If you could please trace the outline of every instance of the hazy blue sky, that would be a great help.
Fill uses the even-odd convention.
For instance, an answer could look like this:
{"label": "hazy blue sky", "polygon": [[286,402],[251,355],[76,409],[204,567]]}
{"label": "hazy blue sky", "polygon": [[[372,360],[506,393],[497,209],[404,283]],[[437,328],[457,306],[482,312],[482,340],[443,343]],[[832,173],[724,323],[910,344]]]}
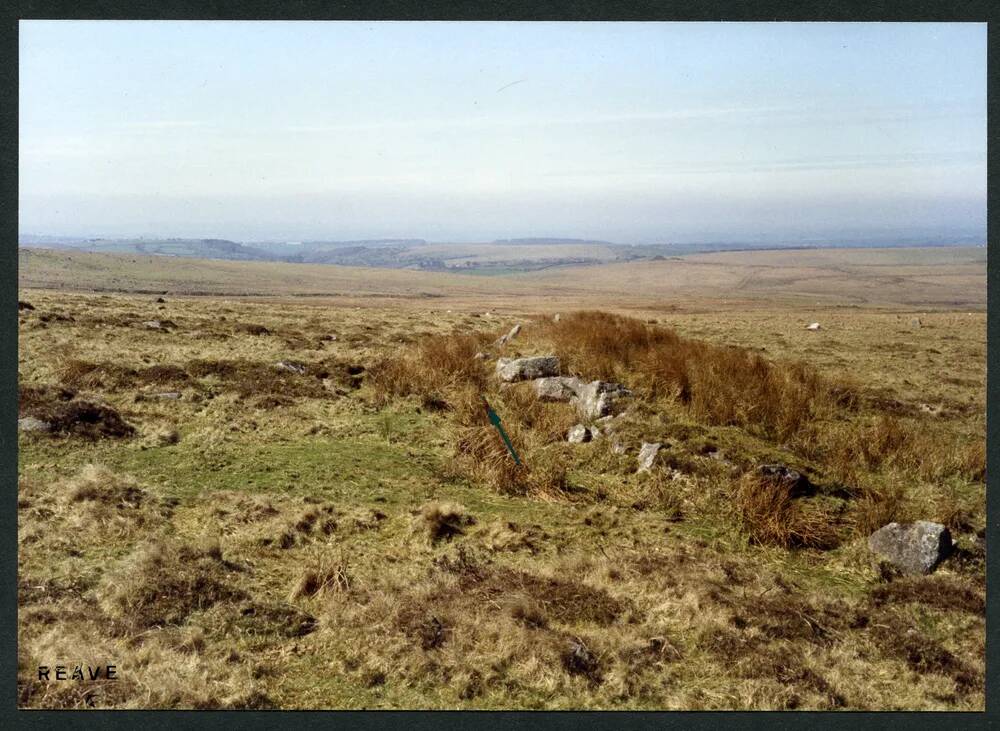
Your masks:
{"label": "hazy blue sky", "polygon": [[925,230],[986,230],[986,24],[328,23],[22,21],[20,25],[20,231],[43,234],[202,236],[254,239],[421,237],[434,240],[482,240],[527,236],[592,237],[624,242],[798,236]]}

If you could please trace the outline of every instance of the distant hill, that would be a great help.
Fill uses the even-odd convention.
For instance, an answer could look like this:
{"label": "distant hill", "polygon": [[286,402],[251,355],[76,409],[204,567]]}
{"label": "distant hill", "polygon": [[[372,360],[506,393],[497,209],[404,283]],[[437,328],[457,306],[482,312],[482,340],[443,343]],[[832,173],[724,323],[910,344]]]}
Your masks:
{"label": "distant hill", "polygon": [[499,239],[492,242],[494,244],[523,245],[547,245],[580,244],[591,244],[611,246],[616,246],[612,242],[589,239],[559,238],[515,238],[513,239]]}
{"label": "distant hill", "polygon": [[828,249],[966,246],[985,245],[985,237],[971,234],[948,237],[916,234],[877,238],[846,237],[836,241],[721,241],[645,244],[618,244],[582,239],[543,237],[504,239],[490,243],[472,242],[429,243],[422,239],[327,240],[281,241],[247,243],[215,238],[100,238],[66,237],[23,234],[18,238],[21,247],[57,249],[111,254],[164,256],[214,260],[259,261],[441,271],[460,271],[483,274],[505,274],[555,268],[601,265],[614,262],[651,261],[706,253],[771,250],[813,250]]}
{"label": "distant hill", "polygon": [[135,254],[230,260],[272,260],[276,258],[264,250],[236,242],[222,239],[183,239],[179,238],[159,239],[61,239],[54,237],[27,237],[21,236],[21,246],[72,249],[98,253]]}

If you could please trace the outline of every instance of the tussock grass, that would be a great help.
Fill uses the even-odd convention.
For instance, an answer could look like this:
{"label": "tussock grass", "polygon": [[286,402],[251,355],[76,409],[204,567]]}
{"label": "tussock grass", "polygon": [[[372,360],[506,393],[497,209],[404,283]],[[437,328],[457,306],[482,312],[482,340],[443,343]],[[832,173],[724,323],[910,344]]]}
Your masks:
{"label": "tussock grass", "polygon": [[550,340],[571,371],[587,378],[622,381],[643,390],[649,398],[670,397],[686,405],[696,417],[713,424],[734,425],[778,439],[786,439],[828,406],[832,399],[831,386],[823,381],[815,370],[801,363],[775,363],[745,348],[723,347],[683,337],[665,327],[653,326],[636,319],[595,311],[573,313],[556,322],[549,322],[540,327],[539,337]]}
{"label": "tussock grass", "polygon": [[100,404],[77,397],[76,392],[70,389],[50,386],[29,386],[19,385],[19,418],[32,417],[48,423],[52,433],[77,436],[93,440],[101,438],[122,438],[132,436],[135,432],[134,426],[125,421],[118,410],[106,404]]}
{"label": "tussock grass", "polygon": [[466,508],[459,504],[451,502],[432,501],[421,506],[418,513],[418,525],[432,543],[464,534],[466,527],[475,524],[475,518],[468,514]]}
{"label": "tussock grass", "polygon": [[839,537],[833,516],[823,509],[804,506],[805,501],[793,498],[789,486],[780,480],[767,479],[755,473],[747,473],[735,483],[732,496],[735,514],[739,524],[754,543],[778,546],[785,548],[805,547],[810,548],[830,548],[836,545]]}
{"label": "tussock grass", "polygon": [[318,557],[313,565],[303,570],[293,584],[288,597],[289,603],[304,598],[321,597],[329,593],[347,591],[351,589],[351,579],[347,564],[342,557],[335,560],[324,557]]}
{"label": "tussock grass", "polygon": [[[85,625],[74,628],[54,627],[37,637],[19,644],[18,704],[23,707],[50,709],[133,709],[160,708],[204,710],[211,709],[266,709],[275,707],[270,698],[255,687],[256,683],[244,669],[197,651],[196,632],[189,632],[175,645],[163,638],[149,640],[137,646],[126,646],[123,642],[102,637],[95,628]],[[86,675],[88,668],[116,666],[117,680],[93,680],[53,682],[40,681],[35,673],[39,664],[53,668],[59,664],[67,665],[67,676],[79,665]]]}
{"label": "tussock grass", "polygon": [[101,590],[100,604],[121,632],[134,632],[160,626],[182,624],[191,613],[208,608],[217,603],[245,598],[245,593],[236,586],[235,567],[222,560],[216,551],[167,539],[152,539],[141,544],[106,575]]}
{"label": "tussock grass", "polygon": [[[571,403],[537,403],[531,384],[499,385],[492,361],[473,357],[514,324],[505,317],[447,313],[431,298],[406,310],[289,300],[276,303],[75,295],[41,292],[29,296],[41,313],[72,312],[73,321],[23,312],[22,406],[81,400],[59,370],[73,360],[93,365],[67,375],[89,399],[103,396],[147,438],[163,425],[184,432],[175,448],[23,435],[19,500],[20,704],[33,707],[307,707],[557,709],[982,709],[985,581],[982,409],[982,317],[930,314],[918,334],[899,334],[894,314],[846,311],[815,315],[825,330],[805,335],[795,313],[659,311],[654,318],[583,317],[607,331],[550,339],[558,324],[530,318],[502,354],[557,353],[572,374],[621,382],[635,392],[623,417],[598,424],[602,436],[589,444],[565,444],[563,430],[580,419]],[[864,538],[885,521],[939,519],[951,527],[959,548],[927,581],[891,578],[874,568]],[[740,475],[777,462],[809,475],[817,493],[798,498],[775,491],[745,496],[745,528],[734,496]],[[121,662],[123,680],[112,686],[32,683],[34,664],[106,658]],[[495,407],[525,464],[517,472],[478,396]],[[638,444],[664,443],[654,471],[636,475]],[[372,380],[383,360],[401,362],[398,389]],[[145,329],[142,321],[169,317],[180,324],[174,334]],[[236,333],[239,322],[260,323],[272,337]],[[181,399],[148,398],[155,391],[183,391]],[[98,455],[107,468],[79,469]],[[936,379],[945,362],[955,379]],[[815,539],[835,532],[835,548]]]}
{"label": "tussock grass", "polygon": [[391,397],[419,395],[429,404],[448,403],[446,395],[457,389],[468,387],[485,390],[488,382],[488,369],[475,355],[486,348],[491,339],[483,333],[466,334],[440,334],[424,338],[402,355],[384,354],[374,363],[369,373],[369,381],[378,399],[384,404]]}

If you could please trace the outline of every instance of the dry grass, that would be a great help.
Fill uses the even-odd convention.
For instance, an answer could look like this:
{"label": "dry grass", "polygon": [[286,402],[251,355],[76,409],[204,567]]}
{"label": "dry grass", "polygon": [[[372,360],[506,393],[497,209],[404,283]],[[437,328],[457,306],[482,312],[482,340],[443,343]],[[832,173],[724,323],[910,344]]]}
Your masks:
{"label": "dry grass", "polygon": [[801,547],[827,549],[838,544],[839,534],[834,517],[825,510],[815,507],[806,507],[803,500],[792,497],[789,485],[782,481],[765,478],[756,473],[749,473],[740,478],[735,484],[733,492],[733,507],[739,524],[754,543],[791,548]]}
{"label": "dry grass", "polygon": [[191,613],[206,609],[217,603],[245,598],[245,593],[237,587],[237,567],[224,561],[216,551],[166,539],[153,539],[140,545],[106,575],[101,591],[101,605],[119,633],[136,632],[151,628],[183,623]]}
{"label": "dry grass", "polygon": [[[297,303],[70,296],[36,291],[22,318],[22,408],[81,400],[63,376],[134,424],[142,439],[97,442],[23,435],[19,500],[19,704],[34,707],[174,707],[614,709],[981,709],[984,643],[983,425],[977,365],[982,363],[981,319],[955,314],[923,314],[924,328],[902,334],[895,314],[829,310],[821,333],[803,334],[798,312],[651,312],[640,318],[562,315],[574,328],[620,329],[621,344],[600,333],[553,342],[554,322],[528,319],[504,355],[558,352],[572,372],[622,382],[635,392],[624,415],[591,444],[566,444],[565,429],[579,418],[572,404],[537,402],[530,384],[499,385],[491,361],[473,357],[515,322],[482,312],[444,312],[436,299],[407,308]],[[939,519],[951,526],[960,548],[927,580],[885,580],[871,564],[864,536],[885,521]],[[115,686],[63,686],[32,682],[34,663],[120,661],[123,681]],[[811,478],[817,493],[797,498],[774,488],[737,495],[738,476],[776,461],[791,465]],[[486,416],[480,394],[496,409],[525,464],[516,467]],[[645,441],[665,444],[653,472],[636,475],[636,447]],[[143,320],[168,318],[178,324],[171,333],[145,329]],[[184,435],[177,446],[156,438],[160,429]],[[271,336],[240,331],[238,323],[259,323]],[[275,369],[279,361],[306,368],[304,373]],[[158,390],[182,392],[180,399],[157,398]],[[79,468],[99,455],[106,468]],[[843,370],[865,375],[845,386]]]}
{"label": "dry grass", "polygon": [[351,579],[346,562],[341,557],[336,560],[331,560],[325,557],[317,557],[314,565],[305,569],[295,581],[289,593],[288,601],[293,602],[302,598],[321,597],[329,593],[347,591],[351,589]]}
{"label": "dry grass", "polygon": [[118,410],[106,404],[100,404],[77,397],[73,390],[49,386],[19,386],[19,418],[32,417],[48,423],[52,434],[78,436],[90,439],[130,437],[135,433],[135,428],[123,419]]}
{"label": "dry grass", "polygon": [[622,381],[631,386],[641,388],[649,398],[669,397],[684,403],[696,417],[712,424],[733,425],[779,439],[787,439],[831,402],[830,386],[822,380],[814,369],[799,363],[774,363],[745,348],[722,347],[683,337],[666,328],[648,325],[636,319],[600,312],[577,312],[543,326],[538,336],[550,340],[571,371],[587,378]]}
{"label": "dry grass", "polygon": [[487,384],[487,371],[483,362],[474,356],[485,349],[491,340],[486,334],[467,334],[434,335],[423,339],[401,357],[393,355],[383,355],[370,370],[369,379],[377,396],[384,402],[390,397],[416,394],[421,396],[429,403],[445,400],[445,395],[456,389],[472,387],[484,390]]}
{"label": "dry grass", "polygon": [[418,513],[417,525],[427,536],[432,543],[445,539],[450,539],[455,536],[464,534],[466,526],[475,525],[475,519],[468,514],[465,507],[456,503],[448,502],[432,501],[421,506]]}

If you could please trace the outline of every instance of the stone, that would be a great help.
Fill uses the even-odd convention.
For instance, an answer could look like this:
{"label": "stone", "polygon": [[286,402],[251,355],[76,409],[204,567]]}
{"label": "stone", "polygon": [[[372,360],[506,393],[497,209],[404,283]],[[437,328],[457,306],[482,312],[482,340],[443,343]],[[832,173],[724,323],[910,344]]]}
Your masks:
{"label": "stone", "polygon": [[497,361],[496,370],[497,376],[504,382],[512,382],[524,380],[532,380],[544,377],[555,376],[559,375],[560,365],[558,357],[551,355],[543,356],[527,357],[514,359],[502,358]]}
{"label": "stone", "polygon": [[18,420],[18,430],[24,432],[48,432],[52,430],[52,425],[49,423],[34,417],[26,417]]}
{"label": "stone", "polygon": [[913,523],[890,523],[871,534],[868,539],[868,545],[870,550],[905,575],[921,575],[931,573],[941,561],[949,555],[953,546],[950,531],[942,524],[926,521],[917,521]]}
{"label": "stone", "polygon": [[591,430],[581,424],[577,424],[568,431],[567,440],[570,443],[585,443],[591,441],[593,436]]}
{"label": "stone", "polygon": [[177,327],[176,323],[168,319],[163,319],[161,320],[154,320],[146,321],[142,323],[147,329],[157,330],[159,331],[168,332]]}
{"label": "stone", "polygon": [[168,400],[179,400],[182,398],[182,394],[179,392],[159,392],[152,395],[156,398]]}
{"label": "stone", "polygon": [[813,322],[806,327],[807,330],[812,331],[817,331],[821,329],[820,323],[816,322]]}
{"label": "stone", "polygon": [[497,344],[501,346],[505,344],[511,340],[518,335],[521,330],[521,325],[522,324],[518,323],[506,334],[502,336],[498,339]]}
{"label": "stone", "polygon": [[638,462],[639,466],[637,472],[649,472],[654,465],[659,452],[664,445],[661,443],[643,443],[638,454]]}
{"label": "stone", "polygon": [[287,371],[300,375],[306,374],[306,368],[304,365],[290,361],[280,361],[275,364],[276,369]]}
{"label": "stone", "polygon": [[797,497],[811,494],[816,491],[808,478],[797,471],[782,464],[766,464],[758,467],[758,474],[764,479],[781,483],[786,486],[791,497]]}
{"label": "stone", "polygon": [[582,417],[586,419],[596,419],[616,413],[621,409],[623,399],[631,395],[630,391],[620,384],[596,381],[583,385],[577,392],[577,408]]}
{"label": "stone", "polygon": [[578,391],[585,385],[580,379],[573,377],[557,377],[538,378],[534,381],[537,397],[543,401],[569,401],[577,396]]}
{"label": "stone", "polygon": [[484,352],[480,351],[482,352],[477,352],[473,357],[477,360],[488,360],[492,357],[488,352]]}
{"label": "stone", "polygon": [[919,317],[915,317],[910,320],[910,324],[911,328],[916,329],[920,329],[922,326],[922,322]]}
{"label": "stone", "polygon": [[553,321],[558,323],[561,319],[561,315],[558,313],[556,313],[553,318]]}

